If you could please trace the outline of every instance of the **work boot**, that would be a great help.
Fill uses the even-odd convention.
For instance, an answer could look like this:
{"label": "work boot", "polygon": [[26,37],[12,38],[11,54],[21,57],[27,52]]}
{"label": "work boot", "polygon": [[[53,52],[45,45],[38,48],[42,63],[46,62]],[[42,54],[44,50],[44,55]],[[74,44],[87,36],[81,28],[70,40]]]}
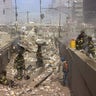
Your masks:
{"label": "work boot", "polygon": [[9,85],[8,83],[9,87],[13,88],[13,87],[17,85],[13,82],[15,81],[9,80]]}
{"label": "work boot", "polygon": [[29,77],[31,76],[28,75],[24,76],[25,81],[26,80],[29,80],[31,78]]}

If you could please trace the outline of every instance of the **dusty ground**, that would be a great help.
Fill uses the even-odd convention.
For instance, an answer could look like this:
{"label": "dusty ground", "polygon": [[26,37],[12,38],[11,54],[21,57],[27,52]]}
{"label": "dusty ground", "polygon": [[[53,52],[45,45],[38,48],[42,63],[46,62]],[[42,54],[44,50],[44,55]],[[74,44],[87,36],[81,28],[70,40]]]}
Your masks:
{"label": "dusty ground", "polygon": [[17,87],[11,88],[10,88],[7,86],[0,85],[0,94],[1,94],[0,96],[71,96],[69,88],[66,86],[62,86],[60,82],[59,83],[58,75],[57,77],[55,73],[55,75],[53,74],[48,78],[39,86],[35,88],[34,89],[34,84],[38,81],[38,77],[33,79],[35,80],[34,81],[32,80],[31,82],[31,79],[27,81],[24,80],[24,79],[21,81],[17,81],[19,85]]}

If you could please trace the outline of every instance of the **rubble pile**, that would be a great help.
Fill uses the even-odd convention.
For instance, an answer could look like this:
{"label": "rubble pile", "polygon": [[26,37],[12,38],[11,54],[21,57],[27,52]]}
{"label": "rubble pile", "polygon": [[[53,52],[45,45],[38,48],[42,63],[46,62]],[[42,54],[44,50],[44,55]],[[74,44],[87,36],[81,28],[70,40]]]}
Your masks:
{"label": "rubble pile", "polygon": [[[26,84],[24,80],[20,81],[19,83],[20,83],[18,87],[10,88],[6,86],[1,86],[0,84],[0,94],[3,94],[0,96],[71,96],[70,93],[69,89],[66,87],[60,86],[62,85],[58,82],[57,77],[53,78],[56,80],[51,79],[55,76],[54,75],[50,75],[52,76],[48,77],[48,79],[46,79],[42,84],[41,83],[39,87],[34,88],[33,86],[34,82],[30,81],[30,84],[27,83],[27,80],[26,82]],[[39,79],[43,77],[44,75],[43,73],[40,78],[40,76],[34,79],[36,80],[33,80],[36,82],[38,78],[38,82],[39,80]]]}
{"label": "rubble pile", "polygon": [[31,65],[32,67],[36,67],[36,63],[35,65],[36,60],[37,60],[34,52],[28,53],[30,52],[25,52],[24,55],[25,62],[26,66],[25,64],[26,68]]}
{"label": "rubble pile", "polygon": [[44,64],[47,65],[45,66],[50,65],[54,67],[59,68],[57,66],[59,65],[60,61],[59,52],[56,48],[54,42],[53,43],[51,39],[50,39],[48,40],[47,41],[47,45],[43,50]]}
{"label": "rubble pile", "polygon": [[32,31],[28,32],[25,33],[27,34],[24,34],[21,38],[21,39],[20,43],[24,45],[24,47],[29,48],[29,50],[34,51],[32,52],[36,52],[37,48],[36,43],[36,38],[37,40],[35,33]]}
{"label": "rubble pile", "polygon": [[69,89],[66,87],[61,86],[59,82],[56,80],[54,81],[53,82],[51,78],[54,76],[52,74],[48,79],[43,82],[39,87],[35,88],[33,88],[32,84],[34,83],[30,82],[30,85],[24,84],[23,83],[22,87],[14,88],[8,88],[4,86],[3,89],[3,90],[6,95],[1,95],[4,96],[71,96],[70,93]]}
{"label": "rubble pile", "polygon": [[7,77],[11,79],[14,79],[14,75],[16,74],[16,70],[14,68],[14,59],[16,58],[16,54],[12,54],[14,55],[12,56],[10,61],[7,67],[6,66],[7,73]]}
{"label": "rubble pile", "polygon": [[1,25],[0,26],[0,31],[5,32],[10,32],[11,31],[11,27],[13,26]]}
{"label": "rubble pile", "polygon": [[9,34],[5,32],[1,32],[0,30],[0,47],[3,47],[11,41],[11,39],[10,34]]}
{"label": "rubble pile", "polygon": [[8,86],[6,86],[0,85],[0,96],[70,96],[70,93],[68,88],[62,86],[60,83],[58,77],[59,79],[58,71],[58,67],[60,63],[59,53],[55,46],[54,40],[51,38],[47,38],[45,42],[47,43],[43,46],[42,47],[42,51],[43,59],[45,67],[43,69],[42,67],[38,68],[36,66],[36,55],[37,47],[36,43],[37,37],[36,37],[30,33],[28,36],[28,34],[23,38],[22,38],[20,42],[28,51],[25,52],[24,55],[26,69],[26,73],[30,76],[30,78],[29,80],[25,80],[24,77],[21,81],[17,80],[14,79],[14,75],[16,74],[16,71],[13,66],[14,66],[14,58],[16,57],[16,53],[13,57],[7,67],[7,77],[13,80],[17,85],[12,88]]}
{"label": "rubble pile", "polygon": [[[42,51],[43,58],[45,66],[46,64],[49,65],[47,64],[51,65],[49,64],[53,65],[54,63],[55,67],[57,63],[58,64],[60,62],[59,53],[57,49],[55,47],[54,41],[52,36],[50,36],[50,34],[45,35],[48,36],[44,38],[46,39],[39,39],[42,40],[45,42],[46,42],[46,46],[43,46]],[[29,52],[35,52],[31,54],[33,54],[36,53],[37,49],[36,41],[39,40],[37,35],[36,34],[33,29],[29,32],[26,31],[24,36],[23,34],[23,38],[22,36],[20,43],[27,49],[31,51]],[[31,56],[27,57],[25,56],[27,61],[28,61],[30,57],[31,60],[29,61],[32,61],[32,57]],[[42,35],[41,37],[43,38]]]}
{"label": "rubble pile", "polygon": [[40,75],[36,78],[35,77],[34,82],[38,82],[39,81],[43,78],[45,78],[48,74],[52,73],[53,69],[52,71],[52,68],[49,68],[47,69]]}

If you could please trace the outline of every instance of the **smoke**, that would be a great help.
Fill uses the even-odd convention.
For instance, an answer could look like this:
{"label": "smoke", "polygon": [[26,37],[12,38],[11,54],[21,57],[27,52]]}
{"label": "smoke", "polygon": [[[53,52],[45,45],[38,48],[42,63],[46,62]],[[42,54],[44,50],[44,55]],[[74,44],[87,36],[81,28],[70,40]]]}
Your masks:
{"label": "smoke", "polygon": [[59,18],[59,14],[61,14],[61,20],[64,25],[64,22],[66,22],[66,18],[71,14],[71,10],[72,2],[71,0],[52,0],[51,5],[50,5],[48,10],[47,8],[46,14],[47,12],[47,17],[50,17],[49,20],[50,18],[52,22],[56,24],[58,24]]}

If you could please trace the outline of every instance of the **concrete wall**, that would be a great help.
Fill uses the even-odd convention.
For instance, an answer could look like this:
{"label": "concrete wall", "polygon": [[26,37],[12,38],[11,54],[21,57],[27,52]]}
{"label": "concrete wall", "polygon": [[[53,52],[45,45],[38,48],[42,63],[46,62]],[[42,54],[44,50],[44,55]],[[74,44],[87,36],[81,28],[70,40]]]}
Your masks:
{"label": "concrete wall", "polygon": [[12,44],[10,43],[1,49],[0,50],[0,72],[5,69],[7,65],[10,60],[12,53],[11,54],[12,46],[11,48]]}
{"label": "concrete wall", "polygon": [[[6,67],[10,60],[13,53],[14,51],[15,53],[18,49],[18,48],[17,44],[19,39],[17,37],[16,39],[9,43],[7,45],[0,49],[0,72],[2,72],[2,70],[6,69]],[[15,49],[13,51],[13,47],[14,45]]]}
{"label": "concrete wall", "polygon": [[14,18],[15,18],[13,10],[12,0],[5,0],[5,2],[2,1],[4,0],[0,0],[0,24],[10,24],[11,23],[12,24]]}
{"label": "concrete wall", "polygon": [[96,82],[95,84],[96,80],[96,62],[95,62],[91,59],[89,58],[84,54],[80,52],[75,50],[75,51],[70,49],[66,49],[66,48],[62,42],[61,41],[59,46],[60,48],[60,56],[63,57],[61,56],[65,57],[66,60],[68,60],[70,72],[69,73],[69,82],[70,88],[71,88],[74,95],[72,96],[96,96]]}

